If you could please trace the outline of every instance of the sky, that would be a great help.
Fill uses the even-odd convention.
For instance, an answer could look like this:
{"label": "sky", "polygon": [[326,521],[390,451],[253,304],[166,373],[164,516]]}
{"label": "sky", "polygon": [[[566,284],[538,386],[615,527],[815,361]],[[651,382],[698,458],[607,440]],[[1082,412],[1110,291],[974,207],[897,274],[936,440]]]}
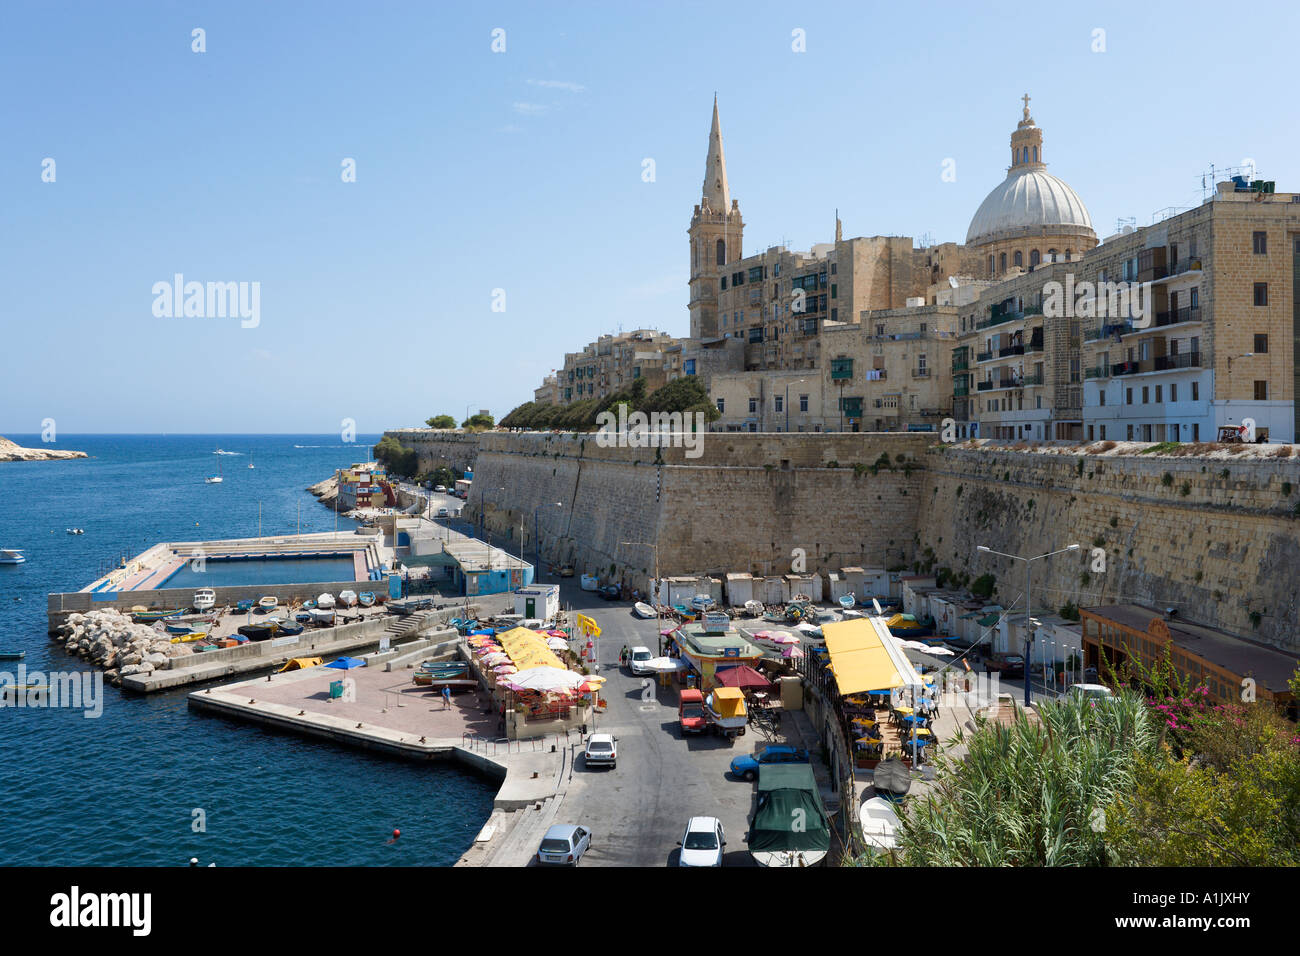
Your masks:
{"label": "sky", "polygon": [[[688,224],[701,192],[713,96],[717,93],[730,185],[746,221],[745,253],[783,243],[796,250],[833,238],[837,208],[847,237],[890,234],[960,242],[980,201],[1007,173],[1010,137],[1027,91],[1050,171],[1076,188],[1103,239],[1126,216],[1145,226],[1159,210],[1200,203],[1202,174],[1250,161],[1279,191],[1300,190],[1300,129],[1293,100],[1297,7],[1264,3],[1244,8],[1177,3],[1001,4],[791,3],[27,3],[9,0],[0,11],[0,258],[3,376],[0,433],[34,434],[51,418],[62,433],[332,433],[347,419],[363,434],[486,408],[499,417],[524,400],[564,355],[606,333],[645,327],[688,335]],[[167,315],[175,275],[190,283],[245,283],[246,316]]]}

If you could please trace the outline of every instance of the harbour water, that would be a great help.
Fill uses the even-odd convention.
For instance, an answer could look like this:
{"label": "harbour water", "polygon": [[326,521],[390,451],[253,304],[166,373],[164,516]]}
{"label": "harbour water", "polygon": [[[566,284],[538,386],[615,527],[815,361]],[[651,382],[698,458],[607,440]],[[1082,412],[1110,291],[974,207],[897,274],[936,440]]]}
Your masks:
{"label": "harbour water", "polygon": [[[137,698],[105,686],[102,717],[87,719],[80,710],[2,708],[0,720],[0,863],[11,865],[185,865],[192,856],[205,865],[449,865],[457,860],[489,814],[496,784],[450,765],[406,763],[190,712],[184,690]],[[87,451],[88,460],[0,464],[0,547],[25,549],[26,564],[0,567],[0,651],[25,650],[27,671],[92,671],[46,635],[46,593],[83,588],[123,554],[136,554],[157,541],[249,537],[261,533],[330,532],[337,519],[304,488],[365,457],[377,434],[345,445],[337,435],[204,436],[60,436],[58,447]],[[8,435],[21,446],[40,447],[39,435]],[[207,484],[219,461],[224,481]],[[0,662],[0,670],[16,671],[16,662]],[[206,832],[195,826],[201,810]],[[395,827],[401,839],[387,843]]]}

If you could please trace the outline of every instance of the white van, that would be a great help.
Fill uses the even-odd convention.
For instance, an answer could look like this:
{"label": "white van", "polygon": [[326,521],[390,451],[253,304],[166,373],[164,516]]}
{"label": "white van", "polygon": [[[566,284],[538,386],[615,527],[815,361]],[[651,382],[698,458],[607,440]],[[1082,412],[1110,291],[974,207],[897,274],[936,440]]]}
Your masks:
{"label": "white van", "polygon": [[1071,696],[1090,700],[1109,699],[1114,696],[1112,692],[1108,687],[1099,684],[1079,683],[1071,686],[1069,690]]}

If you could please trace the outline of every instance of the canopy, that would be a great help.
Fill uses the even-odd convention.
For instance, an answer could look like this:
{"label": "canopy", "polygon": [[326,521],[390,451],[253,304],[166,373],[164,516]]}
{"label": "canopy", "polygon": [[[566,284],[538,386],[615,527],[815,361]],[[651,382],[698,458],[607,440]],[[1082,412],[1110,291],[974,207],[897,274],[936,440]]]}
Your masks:
{"label": "canopy", "polygon": [[921,679],[891,634],[883,618],[875,616],[825,624],[823,628],[827,647],[831,660],[830,667],[836,679],[840,693],[846,695],[881,689],[894,688],[921,683]]}
{"label": "canopy", "polygon": [[520,671],[504,679],[505,684],[515,690],[558,691],[573,691],[588,680],[578,673],[546,666],[540,666]]}
{"label": "canopy", "polygon": [[515,627],[497,636],[504,651],[521,672],[536,667],[548,667],[565,671],[565,666],[548,646],[544,636],[527,628]]}
{"label": "canopy", "polygon": [[362,658],[345,657],[341,657],[324,666],[331,668],[348,669],[366,666],[366,662]]}
{"label": "canopy", "polygon": [[568,642],[562,638],[553,636],[547,638],[546,641],[547,646],[553,650],[568,650],[569,646]]}
{"label": "canopy", "polygon": [[743,694],[739,688],[722,686],[714,689],[711,696],[712,700],[711,706],[715,713],[724,718],[740,717],[744,716],[746,712]]}
{"label": "canopy", "polygon": [[318,657],[300,658],[290,659],[280,668],[279,672],[285,672],[322,665],[322,658]]}
{"label": "canopy", "polygon": [[740,665],[718,671],[716,675],[717,681],[725,687],[734,688],[769,687],[771,682],[755,669],[747,665]]}

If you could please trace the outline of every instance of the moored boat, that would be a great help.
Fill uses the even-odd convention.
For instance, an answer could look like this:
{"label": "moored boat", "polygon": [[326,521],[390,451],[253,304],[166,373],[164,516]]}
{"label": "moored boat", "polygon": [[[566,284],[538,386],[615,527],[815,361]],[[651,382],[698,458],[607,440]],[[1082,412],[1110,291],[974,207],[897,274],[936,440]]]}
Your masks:
{"label": "moored boat", "polygon": [[170,643],[188,643],[197,642],[206,639],[209,634],[205,631],[197,631],[186,634],[173,636],[170,640]]}
{"label": "moored boat", "polygon": [[327,592],[319,595],[317,599],[317,607],[322,610],[331,610],[335,607],[336,601],[334,595]]}
{"label": "moored boat", "polygon": [[302,623],[309,623],[313,620],[311,609],[306,609],[295,614],[295,620]]}
{"label": "moored boat", "polygon": [[177,617],[184,613],[184,609],[173,609],[169,610],[154,610],[132,611],[132,617],[135,623],[151,623],[164,620],[168,618]]}
{"label": "moored boat", "polygon": [[852,593],[843,595],[838,599],[841,608],[846,610],[852,608],[857,604],[854,596]]}
{"label": "moored boat", "polygon": [[193,606],[196,611],[203,612],[211,610],[215,607],[216,598],[214,589],[205,589],[196,590],[193,602]]}
{"label": "moored boat", "polygon": [[258,607],[263,613],[268,612],[279,606],[278,598],[271,596],[265,596],[258,600]]}
{"label": "moored boat", "polygon": [[358,594],[358,603],[363,607],[370,607],[374,605],[376,601],[376,596],[374,592],[367,591],[363,591]]}
{"label": "moored boat", "polygon": [[22,549],[0,549],[0,564],[18,564],[25,563],[27,559],[22,555]]}
{"label": "moored boat", "polygon": [[244,599],[237,602],[235,608],[238,613],[246,613],[252,610],[255,602],[250,599]]}
{"label": "moored boat", "polygon": [[634,612],[638,617],[645,618],[652,618],[656,616],[655,609],[647,603],[641,602],[636,602],[633,608]]}
{"label": "moored boat", "polygon": [[830,825],[811,766],[803,762],[760,765],[756,804],[748,835],[749,852],[757,864],[767,867],[799,867],[816,865],[824,859],[830,847]]}
{"label": "moored boat", "polygon": [[317,608],[310,612],[313,623],[317,625],[330,625],[334,624],[336,616],[335,611],[331,608]]}
{"label": "moored boat", "polygon": [[25,651],[16,651],[12,652],[0,652],[0,660],[10,661],[13,660],[23,660],[25,657]]}
{"label": "moored boat", "polygon": [[302,633],[304,629],[303,625],[299,623],[284,622],[277,625],[277,636],[295,636]]}
{"label": "moored boat", "polygon": [[358,598],[355,592],[348,589],[346,589],[339,592],[338,598],[338,602],[341,606],[349,608],[356,606]]}
{"label": "moored boat", "polygon": [[191,633],[194,629],[192,625],[183,623],[167,622],[165,625],[165,629],[169,634],[180,635]]}

